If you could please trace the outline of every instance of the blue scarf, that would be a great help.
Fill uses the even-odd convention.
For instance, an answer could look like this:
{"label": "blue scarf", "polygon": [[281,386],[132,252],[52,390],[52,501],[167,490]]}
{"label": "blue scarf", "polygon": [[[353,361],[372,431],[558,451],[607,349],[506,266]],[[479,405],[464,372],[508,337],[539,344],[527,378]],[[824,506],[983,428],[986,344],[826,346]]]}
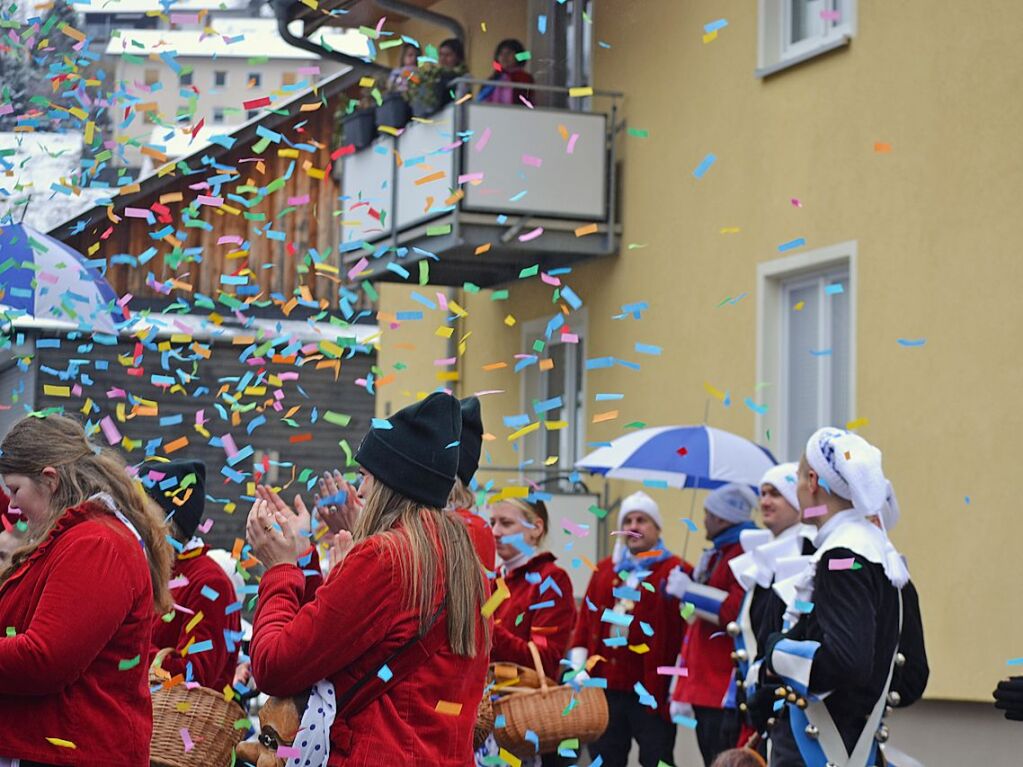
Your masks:
{"label": "blue scarf", "polygon": [[746,530],[758,529],[756,524],[751,521],[746,521],[732,526],[720,533],[711,540],[714,549],[719,550],[729,545],[734,544],[739,542],[741,533]]}
{"label": "blue scarf", "polygon": [[658,564],[673,556],[672,552],[667,549],[662,538],[659,538],[656,544],[650,551],[659,551],[658,556],[651,556],[635,557],[626,546],[621,559],[615,566],[616,572],[620,572],[625,571],[630,573],[643,570],[651,570]]}
{"label": "blue scarf", "polygon": [[730,526],[711,540],[712,546],[704,550],[693,574],[693,580],[699,583],[705,583],[708,576],[708,568],[714,555],[727,546],[739,542],[741,533],[746,530],[757,529],[756,524],[751,521],[747,521]]}

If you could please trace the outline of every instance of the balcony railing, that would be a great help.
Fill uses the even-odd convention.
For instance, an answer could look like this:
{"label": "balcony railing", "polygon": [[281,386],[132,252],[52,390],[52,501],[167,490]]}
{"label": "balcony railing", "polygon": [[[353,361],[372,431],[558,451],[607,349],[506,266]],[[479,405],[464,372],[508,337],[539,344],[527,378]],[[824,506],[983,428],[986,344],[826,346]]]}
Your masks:
{"label": "balcony railing", "polygon": [[[543,270],[617,252],[616,146],[622,93],[594,91],[587,98],[607,104],[604,110],[586,111],[478,103],[466,94],[426,120],[414,120],[396,135],[382,133],[370,146],[346,156],[340,164],[342,254],[349,269],[361,263],[374,279],[414,280],[418,261],[428,259],[431,284],[460,285],[468,281],[483,287],[516,278],[521,270],[538,263]],[[507,84],[514,87],[569,95],[569,89],[538,85]],[[488,81],[464,78],[455,81],[459,94]]]}

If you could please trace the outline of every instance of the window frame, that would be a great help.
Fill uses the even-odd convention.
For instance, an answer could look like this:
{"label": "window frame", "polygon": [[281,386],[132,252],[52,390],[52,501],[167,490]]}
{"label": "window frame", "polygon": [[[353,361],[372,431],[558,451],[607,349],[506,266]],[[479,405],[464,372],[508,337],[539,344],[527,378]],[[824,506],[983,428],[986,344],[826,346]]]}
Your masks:
{"label": "window frame", "polygon": [[[228,75],[228,70],[214,70],[213,75],[213,87],[222,88],[227,87]],[[222,75],[223,82],[218,84],[218,79],[220,79],[220,75]]]}
{"label": "window frame", "polygon": [[225,124],[226,120],[226,112],[224,107],[218,107],[213,108],[211,121],[213,124],[220,125]]}
{"label": "window frame", "polygon": [[789,40],[792,18],[791,13],[793,0],[758,0],[758,64],[755,73],[757,77],[763,78],[849,44],[856,34],[857,22],[858,0],[825,0],[830,10],[840,12],[839,23],[825,22],[824,33],[795,42]]}
{"label": "window frame", "polygon": [[[773,384],[763,389],[760,403],[767,406],[766,412],[757,412],[755,420],[755,441],[766,444],[779,460],[797,460],[801,450],[788,444],[787,379],[787,323],[784,319],[786,292],[799,277],[819,278],[843,269],[849,277],[843,285],[849,304],[849,329],[848,390],[850,418],[855,418],[857,411],[857,307],[858,281],[857,272],[858,242],[851,240],[788,257],[760,263],[757,269],[758,299],[757,324],[757,380]],[[824,359],[830,371],[831,359]],[[771,440],[766,439],[767,430],[771,432]]]}
{"label": "window frame", "polygon": [[[558,462],[548,467],[543,462],[547,455],[527,453],[525,447],[519,455],[519,465],[532,458],[534,463],[524,467],[526,471],[554,475],[569,473],[575,470],[574,463],[585,455],[586,439],[587,384],[585,366],[588,331],[588,314],[584,306],[571,314],[571,325],[579,340],[574,344],[552,339],[545,348],[546,353],[554,345],[560,344],[579,348],[577,354],[570,357],[570,371],[566,372],[566,383],[574,381],[569,375],[578,376],[578,399],[569,403],[563,395],[562,420],[568,421],[568,426],[560,431],[559,440]],[[544,336],[551,315],[521,323],[522,350],[531,350],[533,341]],[[530,416],[531,421],[539,416],[533,412],[531,397],[524,375],[519,386],[521,411]],[[573,444],[575,454],[570,464],[565,461],[565,446]],[[521,439],[523,446],[534,444],[529,438],[534,435],[527,435]],[[541,426],[538,434],[545,435],[545,429]],[[537,371],[539,375],[548,375],[544,372]],[[546,445],[545,439],[538,444]],[[582,415],[575,417],[577,411]],[[541,399],[548,398],[544,394]]]}
{"label": "window frame", "polygon": [[179,73],[178,80],[179,86],[192,86],[194,83],[194,78],[195,72],[191,69],[186,72],[183,71]]}
{"label": "window frame", "polygon": [[248,72],[246,81],[247,85],[251,84],[251,88],[262,88],[262,73],[257,71]]}

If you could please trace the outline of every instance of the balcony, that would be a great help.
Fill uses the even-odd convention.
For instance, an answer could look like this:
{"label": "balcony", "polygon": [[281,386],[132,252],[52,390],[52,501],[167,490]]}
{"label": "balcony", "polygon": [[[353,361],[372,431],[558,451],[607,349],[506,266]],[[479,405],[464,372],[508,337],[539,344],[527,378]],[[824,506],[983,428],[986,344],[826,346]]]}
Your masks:
{"label": "balcony", "polygon": [[[584,100],[607,104],[605,110],[589,111],[497,105],[473,102],[464,96],[424,121],[414,120],[395,136],[383,132],[371,145],[338,159],[334,171],[340,174],[341,251],[345,268],[376,280],[419,282],[425,261],[430,284],[460,286],[468,281],[483,288],[516,279],[523,270],[537,265],[545,271],[617,252],[616,145],[622,94],[596,91]],[[462,93],[485,82],[466,78],[456,81]],[[568,89],[531,85],[529,89],[565,94]]]}

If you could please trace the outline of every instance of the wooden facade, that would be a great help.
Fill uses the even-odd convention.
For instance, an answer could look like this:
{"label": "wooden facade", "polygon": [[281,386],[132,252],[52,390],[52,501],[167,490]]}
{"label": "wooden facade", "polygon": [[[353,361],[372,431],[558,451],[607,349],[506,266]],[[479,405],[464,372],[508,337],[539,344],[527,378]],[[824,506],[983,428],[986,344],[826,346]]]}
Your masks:
{"label": "wooden facade", "polygon": [[215,299],[223,293],[249,304],[271,301],[289,314],[298,301],[315,302],[323,309],[337,307],[340,283],[349,281],[340,268],[338,245],[340,239],[339,184],[332,172],[332,154],[337,154],[336,113],[347,104],[352,89],[358,87],[360,73],[351,71],[331,77],[317,88],[265,108],[269,111],[223,140],[159,168],[153,175],[120,189],[110,207],[94,207],[50,233],[93,259],[101,259],[107,263],[107,277],[118,294],[154,299],[176,295],[190,301],[200,294]]}
{"label": "wooden facade", "polygon": [[[242,362],[245,343],[209,343],[209,356],[193,369],[191,363],[164,363],[164,352],[157,348],[140,351],[131,341],[107,346],[82,337],[49,336],[49,345],[37,338],[34,383],[34,410],[63,406],[65,412],[98,425],[107,417],[124,440],[120,444],[127,461],[138,464],[149,453],[160,457],[202,460],[207,466],[207,517],[214,521],[204,538],[212,546],[231,549],[236,538],[244,538],[244,522],[251,504],[252,481],[261,474],[268,483],[280,488],[289,504],[298,491],[311,507],[313,497],[307,483],[325,471],[345,467],[348,460],[342,441],[354,452],[374,415],[375,396],[354,382],[366,378],[375,362],[375,353],[354,354],[336,367],[273,357]],[[152,375],[176,375],[178,369],[192,377],[186,385],[164,386]],[[323,417],[328,410],[351,419],[343,427],[334,416]],[[241,456],[234,462],[227,460],[232,443]],[[92,438],[107,445],[106,432],[102,431]],[[185,344],[168,344],[180,353],[188,350]],[[227,397],[236,397],[240,407],[232,410]],[[252,379],[237,391],[247,373]]]}

